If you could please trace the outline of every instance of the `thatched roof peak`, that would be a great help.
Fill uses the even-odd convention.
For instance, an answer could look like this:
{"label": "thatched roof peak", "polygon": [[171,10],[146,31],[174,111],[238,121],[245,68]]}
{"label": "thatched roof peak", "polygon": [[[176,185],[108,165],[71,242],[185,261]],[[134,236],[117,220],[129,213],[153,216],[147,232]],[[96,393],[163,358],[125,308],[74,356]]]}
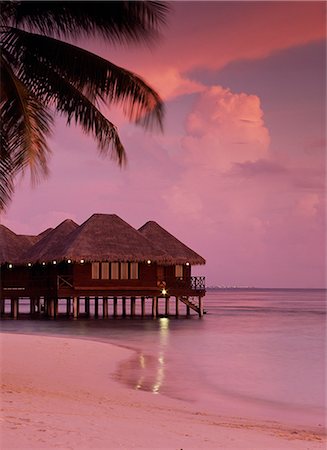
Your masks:
{"label": "thatched roof peak", "polygon": [[[74,230],[79,226],[72,220],[66,219],[55,228],[50,230],[51,231],[40,233],[44,235],[40,240],[27,250],[22,256],[24,262],[36,262],[47,261],[48,259],[47,255],[49,254],[56,253],[58,248],[63,245],[65,238]],[[55,260],[55,257],[51,258]]]}
{"label": "thatched roof peak", "polygon": [[160,248],[165,250],[172,259],[175,264],[184,264],[188,263],[194,265],[205,264],[205,259],[184,244],[166,230],[160,226],[157,222],[153,221],[147,221],[143,226],[139,228],[139,231],[148,239],[154,244]]}
{"label": "thatched roof peak", "polygon": [[33,236],[18,235],[0,223],[0,262],[1,264],[6,262],[11,263],[15,263],[20,261],[22,255],[33,243]]}

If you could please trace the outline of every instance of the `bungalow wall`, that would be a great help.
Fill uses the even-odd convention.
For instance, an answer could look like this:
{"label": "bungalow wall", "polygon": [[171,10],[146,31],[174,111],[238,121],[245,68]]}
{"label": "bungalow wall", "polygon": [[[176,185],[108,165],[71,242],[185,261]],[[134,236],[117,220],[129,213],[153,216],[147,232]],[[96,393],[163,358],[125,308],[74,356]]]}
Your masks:
{"label": "bungalow wall", "polygon": [[[72,270],[71,277],[67,277],[62,273],[58,272],[62,280],[67,282],[60,283],[60,287],[58,293],[59,296],[72,295],[118,295],[138,295],[151,296],[160,295],[161,291],[164,286],[158,283],[164,281],[166,287],[173,296],[173,289],[185,289],[189,290],[191,285],[191,267],[186,265],[180,266],[179,271],[173,266],[164,266],[153,263],[136,263],[137,267],[137,278],[135,275],[135,265],[133,269],[132,263],[100,263],[102,262],[90,263],[89,262],[70,264]],[[185,296],[189,293],[185,291]]]}

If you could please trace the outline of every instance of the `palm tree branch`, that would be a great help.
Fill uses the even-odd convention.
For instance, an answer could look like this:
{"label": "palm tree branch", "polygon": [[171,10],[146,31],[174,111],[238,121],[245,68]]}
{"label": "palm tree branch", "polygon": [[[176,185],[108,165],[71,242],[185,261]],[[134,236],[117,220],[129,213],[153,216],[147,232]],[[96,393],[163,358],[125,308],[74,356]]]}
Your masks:
{"label": "palm tree branch", "polygon": [[87,134],[92,134],[97,141],[100,154],[104,156],[108,155],[108,150],[112,159],[117,159],[119,164],[122,165],[126,162],[126,157],[125,150],[120,140],[117,129],[81,91],[71,84],[63,77],[54,70],[50,72],[47,67],[39,64],[37,75],[37,89],[34,91],[35,84],[29,85],[29,81],[33,76],[33,65],[29,67],[25,64],[25,71],[21,75],[22,78],[37,97],[45,104],[49,106],[54,106],[58,112],[66,116],[68,125],[74,120],[77,125],[78,123]]}
{"label": "palm tree branch", "polygon": [[52,117],[44,106],[14,73],[3,53],[1,59],[1,133],[3,137],[2,144],[6,145],[1,150],[1,161],[6,161],[6,167],[11,160],[11,172],[13,175],[29,166],[30,169],[32,182],[36,183],[41,176],[46,176],[48,172],[47,160],[50,152],[45,138],[50,134],[50,127],[52,123]]}
{"label": "palm tree branch", "polygon": [[48,1],[22,1],[16,3],[14,21],[16,26],[24,26],[31,30],[45,34],[60,37],[78,38],[82,36],[99,35],[110,41],[119,43],[147,41],[156,37],[158,28],[165,23],[165,18],[169,8],[167,2],[145,1],[112,1],[108,2],[94,1],[77,2],[73,1],[62,1],[58,2]]}
{"label": "palm tree branch", "polygon": [[[162,101],[157,93],[139,77],[133,73],[114,64],[88,51],[64,42],[51,38],[11,28],[3,36],[3,45],[17,62],[17,66],[32,65],[37,68],[41,64],[47,67],[50,73],[55,70],[66,79],[92,101],[105,101],[122,105],[124,111],[129,119],[146,127],[156,124],[161,128],[164,110]],[[34,83],[34,89],[37,89],[37,70],[34,69],[34,77],[29,81]]]}

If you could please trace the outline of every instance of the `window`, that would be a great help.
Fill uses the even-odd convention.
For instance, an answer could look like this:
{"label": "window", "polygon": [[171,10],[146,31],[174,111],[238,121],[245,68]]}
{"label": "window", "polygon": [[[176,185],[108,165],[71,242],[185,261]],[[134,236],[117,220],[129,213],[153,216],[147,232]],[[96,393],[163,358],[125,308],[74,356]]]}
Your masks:
{"label": "window", "polygon": [[139,264],[134,262],[133,263],[125,262],[110,262],[92,262],[92,279],[113,280],[117,280],[121,279],[123,280],[134,279],[139,279]]}
{"label": "window", "polygon": [[175,268],[175,277],[178,278],[183,278],[183,265],[176,265]]}
{"label": "window", "polygon": [[128,264],[127,262],[123,262],[121,263],[120,264],[120,278],[123,279],[128,279]]}
{"label": "window", "polygon": [[130,279],[137,279],[139,278],[138,269],[138,263],[130,263]]}
{"label": "window", "polygon": [[119,279],[119,263],[117,262],[112,262],[111,265],[111,279]]}
{"label": "window", "polygon": [[101,265],[101,279],[109,279],[109,263],[107,262],[102,262]]}
{"label": "window", "polygon": [[92,279],[99,279],[100,277],[100,266],[99,262],[93,262],[92,265]]}

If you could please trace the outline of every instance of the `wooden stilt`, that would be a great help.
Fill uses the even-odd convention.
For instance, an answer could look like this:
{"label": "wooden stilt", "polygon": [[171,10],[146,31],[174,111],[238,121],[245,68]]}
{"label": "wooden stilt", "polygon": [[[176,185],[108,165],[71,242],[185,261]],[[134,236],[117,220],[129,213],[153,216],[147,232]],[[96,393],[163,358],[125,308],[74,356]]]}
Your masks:
{"label": "wooden stilt", "polygon": [[36,300],[37,313],[40,314],[41,312],[41,298],[39,297],[37,297]]}
{"label": "wooden stilt", "polygon": [[[187,316],[190,316],[190,308],[187,304],[186,306],[186,312]],[[188,301],[188,296],[187,299]]]}
{"label": "wooden stilt", "polygon": [[145,297],[141,297],[141,316],[144,317],[145,317]]}
{"label": "wooden stilt", "polygon": [[152,317],[155,318],[157,317],[158,305],[158,299],[157,297],[153,297],[152,302]]}
{"label": "wooden stilt", "polygon": [[203,315],[203,299],[200,295],[198,298],[199,313],[199,317],[202,317]]}
{"label": "wooden stilt", "polygon": [[56,299],[52,298],[50,300],[50,309],[49,313],[50,311],[50,316],[51,318],[55,318],[55,300]]}
{"label": "wooden stilt", "polygon": [[103,317],[106,318],[108,317],[108,297],[103,297]]}
{"label": "wooden stilt", "polygon": [[90,301],[89,297],[85,297],[85,313],[88,317],[90,314]]}
{"label": "wooden stilt", "polygon": [[160,316],[159,315],[159,299],[160,298],[156,297],[156,317]]}
{"label": "wooden stilt", "polygon": [[124,297],[122,297],[122,316],[125,317],[126,317],[126,298]]}
{"label": "wooden stilt", "polygon": [[94,302],[94,317],[98,317],[99,308],[98,297],[95,297]]}
{"label": "wooden stilt", "polygon": [[117,317],[117,297],[114,297],[113,302],[113,316],[116,317]]}
{"label": "wooden stilt", "polygon": [[44,312],[47,317],[49,314],[49,301],[48,297],[44,297]]}
{"label": "wooden stilt", "polygon": [[135,301],[136,301],[135,297],[131,297],[131,317],[134,317],[135,315]]}
{"label": "wooden stilt", "polygon": [[169,297],[166,297],[165,302],[165,315],[168,316],[169,316]]}
{"label": "wooden stilt", "polygon": [[79,313],[78,308],[78,297],[74,297],[73,300],[73,314],[74,318],[77,318],[78,316],[78,311]]}
{"label": "wooden stilt", "polygon": [[35,300],[34,297],[30,297],[30,313],[31,317],[33,315],[35,311],[35,307],[34,304]]}
{"label": "wooden stilt", "polygon": [[1,298],[0,305],[0,314],[2,317],[5,313],[5,298]]}
{"label": "wooden stilt", "polygon": [[54,314],[55,318],[58,316],[59,312],[59,298],[55,298],[54,301]]}
{"label": "wooden stilt", "polygon": [[18,318],[19,310],[18,298],[15,298],[11,299],[11,314],[14,319],[16,319]]}
{"label": "wooden stilt", "polygon": [[70,316],[71,310],[71,298],[69,297],[67,298],[66,299],[66,315],[69,316]]}
{"label": "wooden stilt", "polygon": [[180,316],[179,315],[179,297],[177,296],[175,297],[176,301],[176,317]]}

